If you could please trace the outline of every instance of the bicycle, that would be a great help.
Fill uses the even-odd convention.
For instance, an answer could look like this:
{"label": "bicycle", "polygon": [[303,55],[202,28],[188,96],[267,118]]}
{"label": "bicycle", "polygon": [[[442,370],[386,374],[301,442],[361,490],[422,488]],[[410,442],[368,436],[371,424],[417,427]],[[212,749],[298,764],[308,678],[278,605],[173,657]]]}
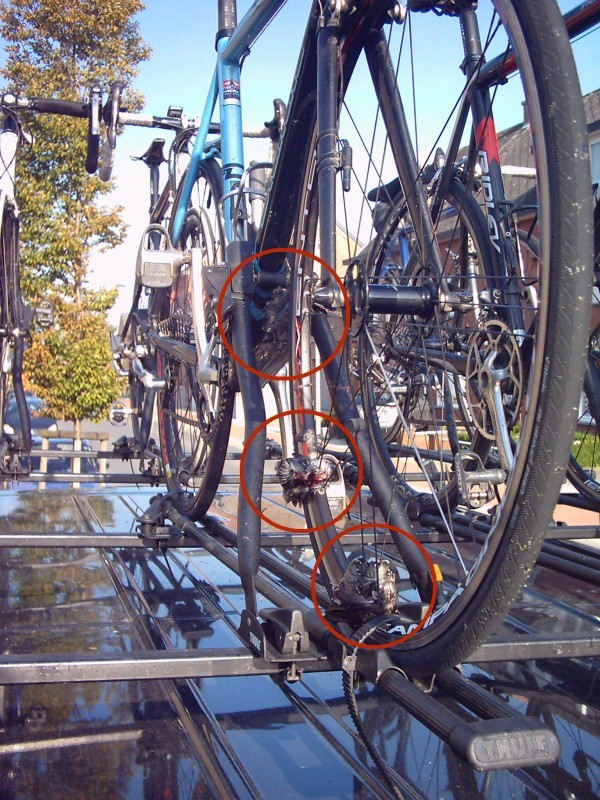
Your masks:
{"label": "bicycle", "polygon": [[[200,518],[210,505],[223,466],[235,392],[241,393],[247,427],[238,528],[240,574],[246,595],[245,632],[255,644],[266,631],[258,620],[254,579],[258,566],[265,442],[264,384],[288,384],[291,409],[282,413],[283,457],[277,466],[285,500],[302,509],[320,567],[315,577],[331,598],[321,624],[351,646],[385,647],[398,665],[412,674],[429,674],[460,662],[498,625],[532,569],[560,489],[574,425],[587,332],[586,301],[590,294],[591,239],[588,220],[572,211],[584,205],[589,178],[580,94],[568,40],[555,3],[499,0],[480,9],[467,0],[312,3],[290,100],[271,126],[276,155],[273,165],[243,165],[240,62],[284,2],[260,0],[238,24],[235,3],[219,1],[216,67],[184,176],[169,183],[139,250],[135,301],[123,331],[125,369],[129,367],[142,451],[153,404],[157,407],[163,465],[171,502],[188,517]],[[444,108],[440,126],[415,146],[400,90],[410,86],[397,56],[422,33],[430,40],[436,29],[445,43],[455,35],[463,68],[460,88],[448,102],[445,85],[426,111]],[[536,157],[535,200],[506,198],[493,114],[503,97],[510,104],[526,98]],[[341,469],[341,457],[326,452],[330,438],[322,436],[316,369],[326,377],[331,427],[339,423],[371,494],[370,503],[360,491],[340,515],[330,510],[328,488]],[[520,270],[515,242],[518,215],[530,208],[541,247],[535,273]],[[394,400],[404,437],[393,460],[376,419],[377,382]],[[108,126],[107,164],[121,124],[163,125],[164,119],[121,112],[118,86],[103,114]],[[336,535],[344,519],[363,523],[364,543],[350,558]],[[409,258],[399,273],[382,269],[391,239],[404,230]],[[336,222],[341,217],[349,237],[345,280],[338,280]],[[378,123],[373,137],[362,136],[350,105],[355,88],[365,116]],[[387,209],[376,236],[371,211],[381,201]],[[450,231],[441,224],[450,205],[456,209]],[[374,91],[366,101],[363,68]],[[429,45],[412,57],[429,62]],[[426,541],[436,565],[421,550]],[[483,209],[473,198],[483,192]]]}
{"label": "bicycle", "polygon": [[[31,146],[32,140],[21,123],[20,112],[28,112],[58,114],[88,119],[88,143],[86,163],[89,172],[95,172],[98,164],[100,113],[100,89],[93,87],[90,102],[78,102],[28,97],[7,92],[0,96],[0,106],[3,116],[0,132],[0,362],[0,471],[15,475],[28,471],[27,458],[31,450],[31,429],[30,414],[23,383],[23,355],[27,338],[34,320],[42,327],[53,324],[54,312],[50,303],[43,301],[34,309],[26,305],[21,294],[19,248],[19,213],[16,195],[16,163],[19,151],[23,146]],[[10,385],[14,393],[21,429],[16,433],[7,434],[4,427],[4,417]]]}
{"label": "bicycle", "polygon": [[[1,240],[0,309],[0,458],[3,470],[10,445],[16,445],[17,451],[30,450],[31,438],[29,416],[22,379],[22,365],[24,341],[31,318],[21,296],[19,269],[19,228],[18,211],[14,195],[16,152],[23,139],[23,133],[17,116],[3,107],[4,117],[0,131],[0,236]],[[8,397],[9,381],[10,377],[21,423],[19,441],[13,443],[4,433],[4,418]],[[15,468],[14,460],[10,469]]]}

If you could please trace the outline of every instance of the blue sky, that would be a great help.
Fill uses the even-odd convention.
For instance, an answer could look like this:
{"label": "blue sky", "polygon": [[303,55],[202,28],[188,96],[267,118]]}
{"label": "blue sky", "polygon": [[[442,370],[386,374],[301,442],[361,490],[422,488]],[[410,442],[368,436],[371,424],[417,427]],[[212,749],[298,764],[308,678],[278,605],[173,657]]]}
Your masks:
{"label": "blue sky", "polygon": [[[216,29],[216,0],[147,0],[145,9],[138,17],[141,35],[153,51],[150,60],[142,65],[135,85],[146,97],[145,112],[163,115],[169,105],[180,105],[189,116],[199,115],[214,66],[214,33]],[[127,311],[131,295],[135,257],[147,216],[148,204],[147,169],[140,163],[132,162],[129,156],[141,154],[158,132],[130,128],[119,138],[114,169],[116,188],[109,200],[126,208],[125,218],[130,227],[126,243],[109,254],[93,257],[90,283],[94,286],[122,285],[119,303],[110,318],[116,325],[120,312]],[[245,64],[242,87],[245,126],[258,126],[272,116],[272,98],[279,96],[286,100],[291,85],[310,0],[290,0],[264,35]],[[596,31],[573,44],[584,95],[600,86],[597,54],[600,50],[600,32]],[[444,42],[436,42],[431,51],[433,81],[444,80],[443,76],[435,76],[435,55]],[[563,13],[576,5],[576,0],[560,0],[559,4]],[[238,0],[239,18],[251,4],[251,0]],[[265,152],[247,153],[247,157],[265,158]],[[488,3],[482,0],[480,7]]]}

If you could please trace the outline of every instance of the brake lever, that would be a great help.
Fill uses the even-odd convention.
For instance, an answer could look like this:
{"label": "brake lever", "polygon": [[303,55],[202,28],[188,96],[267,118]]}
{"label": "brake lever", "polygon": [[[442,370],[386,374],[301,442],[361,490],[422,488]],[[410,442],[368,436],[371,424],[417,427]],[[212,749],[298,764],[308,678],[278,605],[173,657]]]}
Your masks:
{"label": "brake lever", "polygon": [[88,126],[87,152],[86,156],[85,169],[88,174],[94,174],[98,167],[100,131],[100,119],[102,103],[102,90],[98,85],[94,85],[91,90],[89,107]]}
{"label": "brake lever", "polygon": [[111,177],[117,138],[117,127],[123,89],[123,82],[116,82],[111,85],[110,96],[103,110],[103,118],[107,128],[107,135],[102,150],[101,161],[99,175],[100,179],[105,182],[109,181]]}

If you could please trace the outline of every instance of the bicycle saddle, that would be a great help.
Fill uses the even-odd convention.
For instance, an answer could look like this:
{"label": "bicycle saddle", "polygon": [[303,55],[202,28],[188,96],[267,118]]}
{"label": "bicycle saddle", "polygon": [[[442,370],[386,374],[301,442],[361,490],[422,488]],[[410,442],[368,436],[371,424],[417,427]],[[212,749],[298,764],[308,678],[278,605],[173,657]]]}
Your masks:
{"label": "bicycle saddle", "polygon": [[154,139],[144,154],[138,157],[132,156],[132,160],[142,160],[148,167],[159,166],[167,160],[164,155],[164,148],[165,140],[158,138]]}

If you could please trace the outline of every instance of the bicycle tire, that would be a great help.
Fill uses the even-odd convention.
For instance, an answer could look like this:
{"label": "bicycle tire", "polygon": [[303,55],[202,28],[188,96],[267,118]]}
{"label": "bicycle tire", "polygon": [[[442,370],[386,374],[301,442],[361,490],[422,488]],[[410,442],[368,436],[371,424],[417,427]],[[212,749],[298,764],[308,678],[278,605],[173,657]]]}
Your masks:
{"label": "bicycle tire", "polygon": [[[515,52],[536,146],[537,223],[541,241],[540,274],[535,277],[539,301],[533,325],[528,328],[518,349],[524,353],[522,402],[518,409],[520,428],[518,446],[504,445],[507,458],[514,448],[514,458],[493,511],[468,509],[461,524],[453,510],[438,509],[442,520],[441,530],[453,537],[460,525],[472,541],[436,546],[434,555],[444,574],[444,597],[422,630],[389,651],[396,663],[413,674],[429,674],[463,661],[500,623],[532,570],[563,481],[575,419],[574,412],[581,385],[587,321],[580,299],[591,296],[589,268],[591,247],[589,223],[574,211],[584,202],[589,180],[586,158],[577,156],[587,152],[585,128],[577,76],[566,33],[556,35],[564,27],[556,4],[543,0],[495,0],[495,35],[505,32]],[[353,72],[373,27],[369,7],[345,20],[341,45],[342,61],[340,95],[349,98],[353,79],[364,89],[364,85]],[[315,167],[307,163],[303,178],[303,198],[294,241],[310,248],[315,245]],[[518,336],[483,327],[487,341],[471,339],[475,356],[488,346],[493,349],[502,337],[514,351]],[[305,504],[308,525],[332,523],[322,501]],[[374,633],[369,642],[386,647],[411,625],[405,623]],[[427,18],[429,43],[436,24],[445,31],[456,21],[442,14],[408,15]],[[412,528],[418,534],[440,526],[431,514],[422,514],[416,508]],[[330,596],[335,597],[340,565],[327,566]],[[387,492],[391,496],[397,492],[388,476],[387,488],[370,485],[376,501]],[[347,407],[333,387],[333,409],[343,418]],[[294,282],[298,285],[309,279],[298,259],[294,267]],[[296,438],[305,432],[298,415],[293,418]],[[375,465],[382,462],[375,446],[369,456]],[[380,509],[384,519],[390,519],[390,506]],[[451,563],[457,555],[466,560],[462,566]],[[313,537],[315,550],[320,551],[323,542]],[[372,105],[380,111],[379,91]],[[447,4],[428,3],[430,11]],[[369,187],[357,179],[362,194]],[[306,133],[316,145],[314,129]],[[330,384],[335,384],[335,374],[329,369]],[[494,88],[494,98],[502,93],[500,85]],[[366,503],[352,511],[360,516]],[[307,408],[307,386],[301,404]],[[574,309],[581,310],[581,318],[574,316]],[[507,53],[504,41],[499,52]],[[498,423],[507,431],[509,423]]]}
{"label": "bicycle tire", "polygon": [[[208,342],[213,336],[213,349],[208,366],[214,371],[214,376],[201,385],[197,379],[195,366],[157,346],[158,375],[167,381],[167,387],[160,392],[158,404],[159,435],[167,485],[177,509],[191,519],[198,519],[205,514],[213,500],[220,481],[226,457],[235,396],[233,385],[234,374],[231,361],[219,338],[217,327],[215,303],[205,294],[204,305],[205,331],[197,331],[194,326],[192,276],[190,264],[185,263],[179,268],[172,288],[161,292],[163,312],[159,314],[158,334],[182,344],[196,346],[196,336],[203,335]],[[178,246],[185,251],[192,247],[201,248],[204,265],[209,266],[220,262],[224,254],[224,240],[219,215],[222,182],[219,168],[215,159],[208,159],[200,165],[192,198]],[[205,213],[207,208],[212,212],[212,224]]]}
{"label": "bicycle tire", "polygon": [[[586,356],[583,388],[571,451],[568,462],[566,476],[572,485],[577,489],[579,494],[587,503],[590,510],[600,511],[600,484],[597,479],[600,474],[600,444],[597,421],[600,417],[600,328],[596,327],[589,337]],[[539,241],[532,235],[519,231],[519,238],[528,258],[538,259],[539,254]],[[595,230],[595,270],[598,262],[598,230]]]}

